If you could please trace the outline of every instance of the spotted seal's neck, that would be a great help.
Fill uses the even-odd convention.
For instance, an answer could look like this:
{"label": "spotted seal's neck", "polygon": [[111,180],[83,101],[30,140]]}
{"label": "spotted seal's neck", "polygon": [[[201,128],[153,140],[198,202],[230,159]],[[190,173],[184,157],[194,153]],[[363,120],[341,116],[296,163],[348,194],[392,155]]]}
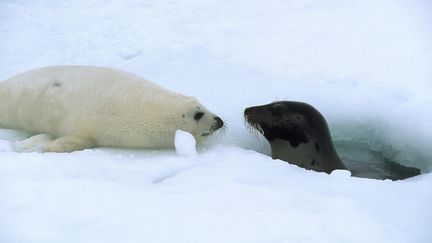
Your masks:
{"label": "spotted seal's neck", "polygon": [[317,149],[316,145],[312,143],[304,143],[299,145],[295,147],[292,146],[289,141],[278,139],[274,139],[270,144],[272,152],[272,159],[280,159],[296,165],[305,169],[312,170],[329,173],[336,169],[346,169],[344,165],[335,151],[333,147],[329,147],[325,145],[322,147]]}

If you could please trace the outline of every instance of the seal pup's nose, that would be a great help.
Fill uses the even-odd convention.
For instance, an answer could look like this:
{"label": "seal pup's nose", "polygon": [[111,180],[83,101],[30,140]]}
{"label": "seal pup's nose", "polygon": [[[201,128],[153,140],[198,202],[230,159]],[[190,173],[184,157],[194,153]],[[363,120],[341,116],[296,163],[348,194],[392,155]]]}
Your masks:
{"label": "seal pup's nose", "polygon": [[222,119],[220,117],[216,117],[214,118],[216,122],[215,126],[216,124],[216,129],[218,129],[222,127],[223,127],[224,123]]}

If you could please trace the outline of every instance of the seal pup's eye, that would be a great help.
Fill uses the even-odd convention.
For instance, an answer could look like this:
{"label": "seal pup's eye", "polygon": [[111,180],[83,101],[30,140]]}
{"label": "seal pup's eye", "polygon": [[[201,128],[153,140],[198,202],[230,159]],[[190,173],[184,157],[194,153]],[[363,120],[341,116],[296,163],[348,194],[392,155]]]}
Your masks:
{"label": "seal pup's eye", "polygon": [[203,117],[204,113],[202,112],[198,112],[194,115],[194,119],[197,121]]}

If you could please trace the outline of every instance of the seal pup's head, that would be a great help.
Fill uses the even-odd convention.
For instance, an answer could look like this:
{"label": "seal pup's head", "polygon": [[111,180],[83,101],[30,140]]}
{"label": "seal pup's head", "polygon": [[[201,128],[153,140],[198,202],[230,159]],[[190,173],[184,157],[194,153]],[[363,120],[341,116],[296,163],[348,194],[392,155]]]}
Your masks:
{"label": "seal pup's head", "polygon": [[317,171],[323,171],[329,173],[335,169],[345,169],[334,148],[326,121],[319,111],[310,105],[302,102],[288,101],[280,101],[265,105],[245,108],[244,116],[247,123],[261,133],[267,139],[271,146],[273,159],[280,159],[307,169],[311,169]]}
{"label": "seal pup's head", "polygon": [[208,110],[194,98],[190,98],[183,108],[183,113],[181,114],[182,124],[180,128],[181,130],[186,131],[192,134],[197,142],[199,142],[208,137],[218,130],[224,127],[224,123],[222,119]]}

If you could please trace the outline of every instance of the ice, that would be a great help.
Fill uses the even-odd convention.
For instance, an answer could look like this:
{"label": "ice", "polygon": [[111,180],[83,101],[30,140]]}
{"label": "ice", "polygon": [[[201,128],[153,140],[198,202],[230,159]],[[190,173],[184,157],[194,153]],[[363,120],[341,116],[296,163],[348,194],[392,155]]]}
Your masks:
{"label": "ice", "polygon": [[196,143],[195,139],[191,133],[180,130],[177,130],[175,134],[175,147],[177,155],[182,156],[193,156],[197,155],[196,147]]}
{"label": "ice", "polygon": [[4,140],[0,140],[0,152],[6,152],[11,151],[11,145],[9,141]]}
{"label": "ice", "polygon": [[342,178],[346,178],[351,176],[351,172],[347,170],[335,170],[333,171],[332,171],[331,175],[335,177]]}

